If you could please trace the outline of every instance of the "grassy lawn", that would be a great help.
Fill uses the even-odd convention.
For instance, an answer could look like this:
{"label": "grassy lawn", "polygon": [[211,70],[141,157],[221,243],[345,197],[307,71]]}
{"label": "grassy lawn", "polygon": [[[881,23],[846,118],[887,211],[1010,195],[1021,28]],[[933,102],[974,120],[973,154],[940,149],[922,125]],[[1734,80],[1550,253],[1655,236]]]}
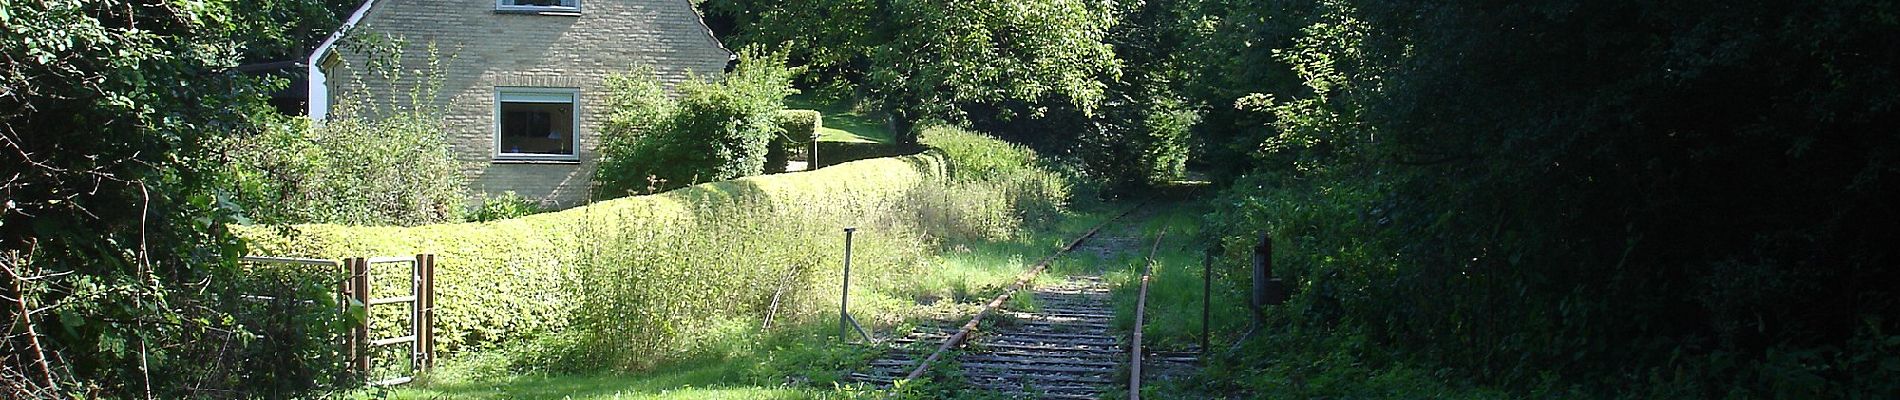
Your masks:
{"label": "grassy lawn", "polygon": [[892,144],[893,136],[884,123],[884,118],[868,110],[858,110],[848,101],[823,99],[810,95],[797,95],[786,99],[787,109],[807,109],[816,110],[822,113],[822,126],[819,131],[820,141]]}
{"label": "grassy lawn", "polygon": [[[365,390],[350,396],[355,398],[428,399],[841,399],[874,398],[880,393],[839,381],[877,354],[865,346],[839,343],[834,315],[762,333],[755,321],[741,321],[700,339],[713,345],[690,361],[662,365],[650,371],[631,373],[608,371],[555,372],[535,371],[530,360],[536,356],[533,345],[456,356],[446,360],[420,382],[389,390]],[[1045,227],[1009,240],[941,244],[925,273],[894,281],[852,282],[872,289],[866,294],[853,289],[852,312],[875,336],[892,337],[933,319],[960,322],[1023,273],[1027,266],[1051,253],[1077,235],[1119,212],[1120,205],[1100,205],[1073,212]]]}

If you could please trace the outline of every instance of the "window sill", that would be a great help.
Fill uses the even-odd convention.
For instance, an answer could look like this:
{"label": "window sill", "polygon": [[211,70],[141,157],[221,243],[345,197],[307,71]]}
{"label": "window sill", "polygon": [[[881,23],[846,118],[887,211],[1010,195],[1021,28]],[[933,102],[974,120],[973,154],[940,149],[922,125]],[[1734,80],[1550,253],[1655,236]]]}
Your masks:
{"label": "window sill", "polygon": [[529,165],[578,165],[582,162],[577,159],[529,159],[507,158],[496,158],[491,161],[492,164],[506,164]]}
{"label": "window sill", "polygon": [[493,13],[500,14],[515,14],[570,17],[578,17],[582,15],[581,11],[577,9],[551,8],[496,8]]}

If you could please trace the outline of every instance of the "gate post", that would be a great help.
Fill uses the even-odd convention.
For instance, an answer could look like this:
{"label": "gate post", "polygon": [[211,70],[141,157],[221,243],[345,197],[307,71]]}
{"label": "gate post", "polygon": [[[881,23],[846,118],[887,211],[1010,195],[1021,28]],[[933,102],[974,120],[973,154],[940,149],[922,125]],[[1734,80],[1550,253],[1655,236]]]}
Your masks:
{"label": "gate post", "polygon": [[433,368],[435,359],[434,354],[435,342],[434,338],[435,304],[435,273],[436,255],[432,254],[421,255],[423,262],[418,265],[421,269],[422,280],[424,284],[419,299],[418,309],[422,310],[419,335],[419,345],[422,354],[420,366],[425,370]]}
{"label": "gate post", "polygon": [[1287,300],[1288,294],[1283,282],[1277,278],[1273,277],[1272,268],[1272,239],[1270,234],[1263,233],[1261,241],[1254,249],[1253,256],[1253,285],[1251,305],[1257,308],[1269,305],[1277,305],[1282,304]]}
{"label": "gate post", "polygon": [[411,291],[410,296],[414,299],[411,305],[411,331],[415,336],[415,340],[411,342],[410,367],[413,372],[421,372],[426,356],[424,348],[426,340],[424,334],[425,304],[423,295],[427,283],[424,277],[424,271],[427,260],[427,256],[423,254],[416,254],[411,269]]}
{"label": "gate post", "polygon": [[360,374],[367,376],[371,371],[371,363],[369,337],[369,318],[368,309],[371,292],[369,273],[369,265],[366,258],[358,257],[345,260],[350,270],[350,284],[353,288],[351,294],[356,304],[361,306],[364,318],[352,331],[351,362]]}

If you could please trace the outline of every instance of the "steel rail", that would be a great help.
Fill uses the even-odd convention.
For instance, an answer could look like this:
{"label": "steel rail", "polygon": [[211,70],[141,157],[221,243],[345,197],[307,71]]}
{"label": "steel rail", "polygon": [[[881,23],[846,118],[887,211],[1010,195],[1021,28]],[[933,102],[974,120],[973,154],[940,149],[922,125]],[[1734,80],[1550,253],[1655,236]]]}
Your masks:
{"label": "steel rail", "polygon": [[1133,326],[1130,371],[1129,394],[1130,400],[1140,400],[1140,394],[1143,360],[1143,329],[1145,325],[1145,305],[1151,279],[1152,270],[1159,247],[1166,233],[1167,225],[1164,224],[1157,233],[1155,241],[1147,258],[1140,278],[1141,284]]}
{"label": "steel rail", "polygon": [[1013,284],[1013,288],[998,295],[973,317],[955,334],[946,339],[936,350],[918,364],[916,368],[906,376],[905,380],[916,380],[928,372],[929,367],[951,349],[962,343],[976,328],[983,318],[998,308],[1018,290],[1028,287],[1029,283],[1047,268],[1057,258],[1070,252],[1079,247],[1082,243],[1096,235],[1103,228],[1145,206],[1147,202],[1145,201],[1114,217],[1099,224],[1072,241],[1060,250],[1043,258]]}

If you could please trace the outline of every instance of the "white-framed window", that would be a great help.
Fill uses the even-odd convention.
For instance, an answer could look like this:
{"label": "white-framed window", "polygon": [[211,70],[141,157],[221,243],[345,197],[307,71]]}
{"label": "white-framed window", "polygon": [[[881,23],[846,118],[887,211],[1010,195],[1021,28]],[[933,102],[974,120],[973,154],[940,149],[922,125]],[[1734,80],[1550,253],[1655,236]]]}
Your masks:
{"label": "white-framed window", "polygon": [[579,88],[497,87],[495,101],[495,160],[529,160],[578,161],[580,115]]}
{"label": "white-framed window", "polygon": [[580,12],[580,0],[496,0],[496,10],[501,11],[541,12],[545,11],[566,12]]}

